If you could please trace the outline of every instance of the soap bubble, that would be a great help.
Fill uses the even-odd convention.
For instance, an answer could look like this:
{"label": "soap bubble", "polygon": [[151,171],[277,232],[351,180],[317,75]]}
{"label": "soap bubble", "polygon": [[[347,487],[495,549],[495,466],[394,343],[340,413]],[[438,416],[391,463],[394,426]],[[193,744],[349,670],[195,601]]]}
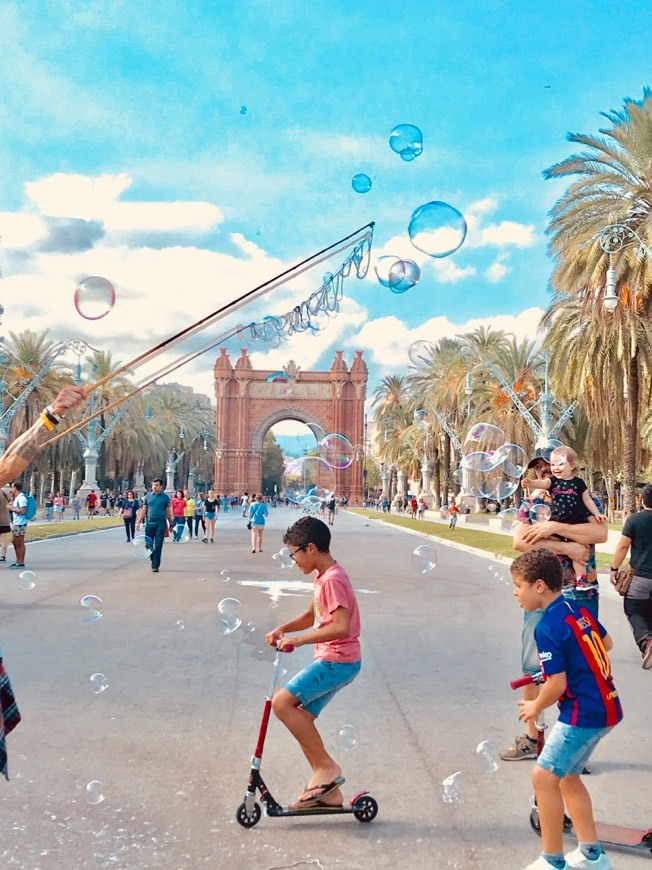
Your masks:
{"label": "soap bubble", "polygon": [[293,380],[289,375],[282,371],[278,371],[271,374],[266,378],[266,382],[272,384],[272,394],[278,398],[284,398],[290,395],[293,389]]}
{"label": "soap bubble", "polygon": [[400,280],[400,278],[394,278],[392,272],[393,268],[401,262],[400,258],[392,255],[385,255],[378,258],[374,266],[374,268],[378,281],[385,287],[390,288],[393,280]]}
{"label": "soap bubble", "polygon": [[416,547],[411,556],[411,563],[414,570],[421,574],[426,574],[431,572],[437,565],[437,555],[433,546],[429,544],[424,544]]}
{"label": "soap bubble", "polygon": [[336,746],[340,751],[347,752],[354,750],[358,745],[358,736],[356,728],[352,725],[348,724],[342,726],[338,731],[336,737]]}
{"label": "soap bubble", "polygon": [[179,523],[174,527],[173,532],[173,540],[177,542],[183,544],[188,542],[191,538],[191,534],[186,524],[182,525]]}
{"label": "soap bubble", "polygon": [[79,603],[82,608],[81,618],[83,622],[89,623],[98,621],[103,616],[102,612],[98,609],[102,604],[102,600],[98,597],[94,595],[86,595],[80,599]]}
{"label": "soap bubble", "polygon": [[549,505],[541,503],[542,504],[536,504],[531,507],[529,511],[529,517],[532,523],[542,523],[548,521],[551,515],[551,510]]}
{"label": "soap bubble", "polygon": [[451,255],[460,248],[466,238],[467,224],[462,214],[455,208],[443,202],[437,201],[432,201],[417,208],[412,215],[408,227],[408,231],[412,244],[418,249],[434,258],[441,258]]}
{"label": "soap bubble", "polygon": [[484,422],[479,422],[469,428],[466,434],[464,442],[464,453],[467,454],[473,452],[490,452],[493,454],[499,447],[505,443],[505,434],[503,430],[492,424]]}
{"label": "soap bubble", "polygon": [[506,442],[499,447],[495,452],[495,456],[503,465],[503,470],[506,475],[520,478],[523,474],[528,462],[526,454],[523,448],[516,444],[510,442]]}
{"label": "soap bubble", "polygon": [[107,315],[113,308],[116,298],[115,290],[112,285],[107,279],[97,276],[93,276],[84,279],[77,285],[74,296],[74,302],[77,312],[84,318],[90,320],[97,320]]}
{"label": "soap bubble", "polygon": [[220,572],[220,576],[221,580],[225,583],[230,581],[231,580],[231,576],[229,571],[225,569]]}
{"label": "soap bubble", "polygon": [[449,804],[464,804],[463,789],[463,781],[461,772],[457,771],[442,781],[442,802]]}
{"label": "soap bubble", "polygon": [[153,543],[151,539],[145,535],[141,534],[134,537],[131,543],[132,549],[132,556],[140,560],[150,558],[153,548]]}
{"label": "soap bubble", "polygon": [[563,442],[554,438],[548,438],[544,436],[535,443],[535,451],[544,453],[544,458],[548,459],[553,450],[563,446]]}
{"label": "soap bubble", "polygon": [[495,745],[485,740],[478,744],[476,751],[482,772],[489,774],[495,772],[499,766],[497,759],[498,753]]}
{"label": "soap bubble", "polygon": [[500,520],[501,528],[508,530],[512,530],[519,521],[519,511],[515,508],[508,508],[501,511],[497,514],[497,518]]}
{"label": "soap bubble", "polygon": [[474,451],[466,454],[462,456],[460,464],[462,468],[471,471],[477,471],[484,472],[492,470],[496,467],[496,461],[492,453],[480,451]]}
{"label": "soap bubble", "polygon": [[429,414],[427,410],[423,409],[418,409],[414,411],[413,418],[413,425],[417,428],[424,430],[428,428],[429,422]]}
{"label": "soap bubble", "polygon": [[495,580],[506,586],[511,586],[511,580],[495,566],[491,565],[488,569],[490,576]]}
{"label": "soap bubble", "polygon": [[239,616],[239,612],[241,605],[240,601],[234,598],[224,598],[219,602],[217,607],[218,613],[221,617],[218,622],[218,632],[223,635],[231,634],[239,628],[241,624],[241,620]]}
{"label": "soap bubble", "polygon": [[361,194],[366,194],[372,189],[372,182],[369,176],[363,173],[360,173],[353,176],[351,183],[355,192]]}
{"label": "soap bubble", "polygon": [[86,789],[88,793],[88,803],[92,805],[97,805],[104,801],[105,797],[102,793],[102,782],[98,781],[92,781],[87,784]]}
{"label": "soap bubble", "polygon": [[408,356],[411,363],[418,368],[426,368],[430,366],[436,354],[436,347],[432,342],[425,340],[416,340],[410,347],[408,351]]}
{"label": "soap bubble", "polygon": [[349,467],[354,459],[354,448],[350,441],[344,436],[336,433],[332,433],[323,437],[319,445],[319,456],[332,468],[340,470]]}
{"label": "soap bubble", "polygon": [[24,570],[18,576],[18,584],[20,589],[28,591],[34,589],[36,586],[36,574],[29,570]]}
{"label": "soap bubble", "polygon": [[410,124],[401,124],[394,127],[390,133],[389,142],[391,149],[396,153],[400,155],[402,159],[408,162],[421,154],[423,150],[422,132],[419,128]]}
{"label": "soap bubble", "polygon": [[277,568],[280,569],[284,569],[291,568],[294,564],[294,563],[291,557],[289,548],[284,547],[278,552],[273,555],[273,559]]}
{"label": "soap bubble", "polygon": [[95,673],[90,676],[91,687],[91,691],[95,694],[99,694],[108,688],[108,681],[104,674],[99,673]]}
{"label": "soap bubble", "polygon": [[183,621],[181,620],[177,620],[176,622],[176,626],[178,630],[185,630],[185,625]]}
{"label": "soap bubble", "polygon": [[401,294],[412,288],[419,282],[421,275],[421,271],[418,265],[411,259],[400,260],[390,268],[389,277],[389,286],[392,292],[396,294]]}
{"label": "soap bubble", "polygon": [[248,109],[246,105],[242,105],[240,108],[239,112],[241,115],[245,115],[248,113]]}

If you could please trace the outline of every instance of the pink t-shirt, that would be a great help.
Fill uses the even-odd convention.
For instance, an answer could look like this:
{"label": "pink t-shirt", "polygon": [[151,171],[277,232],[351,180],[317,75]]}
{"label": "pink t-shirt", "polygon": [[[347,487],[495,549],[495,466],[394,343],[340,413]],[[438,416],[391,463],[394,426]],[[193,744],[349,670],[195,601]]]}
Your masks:
{"label": "pink t-shirt", "polygon": [[332,623],[332,613],[339,607],[345,607],[349,610],[350,633],[348,637],[316,644],[314,658],[327,661],[347,663],[359,661],[361,657],[359,637],[360,633],[360,616],[354,591],[347,574],[339,564],[334,563],[321,575],[316,575],[314,582],[314,630],[318,630]]}

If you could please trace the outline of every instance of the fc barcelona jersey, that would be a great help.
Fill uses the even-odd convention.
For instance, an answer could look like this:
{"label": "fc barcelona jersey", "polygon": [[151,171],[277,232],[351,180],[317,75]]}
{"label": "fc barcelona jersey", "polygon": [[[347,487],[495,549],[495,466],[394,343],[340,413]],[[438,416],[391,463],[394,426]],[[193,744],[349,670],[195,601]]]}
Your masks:
{"label": "fc barcelona jersey", "polygon": [[586,608],[560,596],[547,607],[535,630],[535,637],[543,673],[548,676],[565,672],[568,686],[559,701],[559,721],[576,727],[597,728],[614,726],[622,719],[622,710],[619,697],[613,682],[610,662],[603,640],[607,632]]}

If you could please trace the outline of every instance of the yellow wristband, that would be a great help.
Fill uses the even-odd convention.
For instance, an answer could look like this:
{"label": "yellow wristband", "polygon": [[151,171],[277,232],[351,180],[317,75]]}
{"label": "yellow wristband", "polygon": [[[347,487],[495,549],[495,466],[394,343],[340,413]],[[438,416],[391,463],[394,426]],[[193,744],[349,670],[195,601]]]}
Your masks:
{"label": "yellow wristband", "polygon": [[43,411],[40,415],[40,418],[42,422],[46,429],[50,430],[48,431],[53,431],[54,427],[47,417]]}

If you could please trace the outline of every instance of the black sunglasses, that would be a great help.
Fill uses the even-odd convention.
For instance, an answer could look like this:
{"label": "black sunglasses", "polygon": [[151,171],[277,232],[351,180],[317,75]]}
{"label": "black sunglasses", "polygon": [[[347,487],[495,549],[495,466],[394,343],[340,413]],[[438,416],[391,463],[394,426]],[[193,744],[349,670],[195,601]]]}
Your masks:
{"label": "black sunglasses", "polygon": [[295,558],[296,553],[306,549],[306,547],[310,544],[306,544],[296,548],[295,550],[290,553],[290,556],[293,561],[296,561]]}

